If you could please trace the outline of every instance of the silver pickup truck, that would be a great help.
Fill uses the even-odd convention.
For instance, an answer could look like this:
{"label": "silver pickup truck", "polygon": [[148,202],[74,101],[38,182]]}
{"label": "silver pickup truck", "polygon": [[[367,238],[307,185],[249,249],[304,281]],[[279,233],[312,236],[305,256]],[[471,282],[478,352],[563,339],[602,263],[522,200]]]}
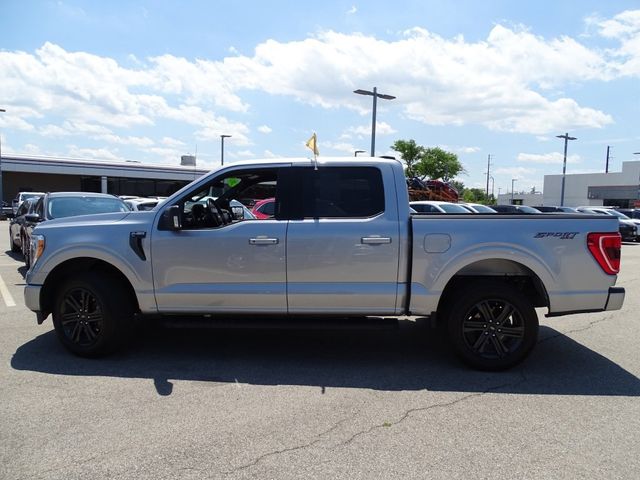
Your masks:
{"label": "silver pickup truck", "polygon": [[[233,164],[214,171],[180,190],[152,211],[107,214],[48,221],[36,226],[31,243],[33,264],[26,277],[25,304],[36,313],[39,324],[51,313],[55,329],[64,346],[79,356],[99,356],[115,350],[126,336],[137,316],[203,316],[236,314],[288,316],[430,316],[442,322],[455,351],[467,364],[480,369],[505,369],[525,359],[536,342],[539,321],[534,307],[546,307],[550,316],[621,309],[625,289],[614,287],[620,263],[621,242],[616,217],[573,215],[497,215],[469,214],[411,215],[403,165],[391,159],[351,158],[323,160],[293,159]],[[275,197],[274,217],[266,219],[244,219],[241,209],[232,208],[231,201]]]}

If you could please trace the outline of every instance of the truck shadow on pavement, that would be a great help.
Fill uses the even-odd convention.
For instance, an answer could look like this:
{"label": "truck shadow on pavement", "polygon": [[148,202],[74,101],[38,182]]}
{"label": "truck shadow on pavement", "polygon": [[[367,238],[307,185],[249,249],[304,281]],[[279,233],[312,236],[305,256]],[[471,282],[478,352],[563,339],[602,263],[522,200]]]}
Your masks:
{"label": "truck shadow on pavement", "polygon": [[149,328],[124,351],[106,358],[94,360],[78,358],[66,352],[58,341],[53,331],[49,331],[19,347],[13,356],[11,364],[14,369],[69,376],[100,376],[124,378],[145,378],[152,379],[158,395],[171,395],[174,381],[190,381],[260,385],[316,386],[320,395],[330,388],[357,388],[390,391],[417,390],[456,392],[484,392],[518,394],[631,396],[640,396],[640,379],[605,357],[549,327],[541,327],[539,343],[524,364],[506,372],[493,373],[473,371],[458,362],[437,332],[404,319],[397,329],[379,330],[344,330],[186,329]]}

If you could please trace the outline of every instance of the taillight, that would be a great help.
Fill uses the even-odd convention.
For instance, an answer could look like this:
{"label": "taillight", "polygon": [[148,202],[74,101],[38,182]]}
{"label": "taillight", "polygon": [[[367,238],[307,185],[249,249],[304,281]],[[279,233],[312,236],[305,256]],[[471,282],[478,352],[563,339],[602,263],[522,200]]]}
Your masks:
{"label": "taillight", "polygon": [[604,272],[610,275],[618,274],[620,269],[621,247],[621,237],[619,233],[614,233],[608,232],[606,233],[589,233],[587,237],[587,245],[591,253]]}

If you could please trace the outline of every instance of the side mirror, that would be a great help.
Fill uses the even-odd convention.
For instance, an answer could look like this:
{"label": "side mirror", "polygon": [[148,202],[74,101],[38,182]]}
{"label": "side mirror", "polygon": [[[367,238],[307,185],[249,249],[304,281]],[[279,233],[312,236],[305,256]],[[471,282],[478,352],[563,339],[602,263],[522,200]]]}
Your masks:
{"label": "side mirror", "polygon": [[33,223],[37,223],[41,221],[42,221],[40,215],[36,214],[29,214],[25,215],[25,220],[28,222]]}
{"label": "side mirror", "polygon": [[172,205],[165,209],[162,214],[159,223],[159,229],[164,230],[178,231],[182,229],[182,216],[181,207],[177,205]]}

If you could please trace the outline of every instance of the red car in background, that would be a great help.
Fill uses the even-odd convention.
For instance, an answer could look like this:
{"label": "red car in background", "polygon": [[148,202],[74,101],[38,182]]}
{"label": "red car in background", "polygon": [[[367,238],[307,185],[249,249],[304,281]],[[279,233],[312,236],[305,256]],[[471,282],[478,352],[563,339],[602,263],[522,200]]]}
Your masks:
{"label": "red car in background", "polygon": [[273,218],[275,214],[275,198],[268,198],[256,202],[251,211],[258,219],[264,219]]}

